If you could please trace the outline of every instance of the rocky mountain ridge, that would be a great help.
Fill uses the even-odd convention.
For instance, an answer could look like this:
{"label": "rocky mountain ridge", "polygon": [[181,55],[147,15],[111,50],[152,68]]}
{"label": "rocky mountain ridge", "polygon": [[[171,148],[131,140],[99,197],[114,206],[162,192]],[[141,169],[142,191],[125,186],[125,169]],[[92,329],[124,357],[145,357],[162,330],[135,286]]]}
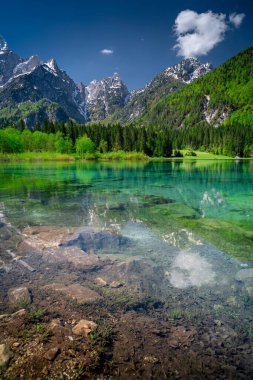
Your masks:
{"label": "rocky mountain ridge", "polygon": [[124,108],[115,113],[112,118],[113,121],[119,120],[123,122],[132,121],[144,114],[147,109],[158,100],[163,97],[178,90],[187,84],[188,84],[211,71],[212,67],[210,63],[202,64],[197,58],[188,58],[173,66],[165,69],[159,74],[154,77],[146,86],[139,90],[132,91],[129,101]]}
{"label": "rocky mountain ridge", "polygon": [[[11,50],[4,38],[0,36],[0,125],[9,120],[16,122],[18,118],[24,118],[26,125],[31,128],[34,122],[41,122],[46,119],[66,121],[70,118],[80,123],[85,123],[91,121],[101,121],[106,119],[119,120],[125,122],[133,120],[144,113],[149,104],[170,93],[175,91],[195,79],[205,74],[211,70],[211,64],[201,64],[198,60],[193,58],[187,59],[172,67],[166,69],[146,85],[143,89],[130,92],[118,74],[99,80],[94,80],[86,86],[82,83],[76,84],[63,70],[59,68],[54,58],[45,62],[36,55],[26,58],[22,58]],[[43,102],[43,112],[37,109]]]}

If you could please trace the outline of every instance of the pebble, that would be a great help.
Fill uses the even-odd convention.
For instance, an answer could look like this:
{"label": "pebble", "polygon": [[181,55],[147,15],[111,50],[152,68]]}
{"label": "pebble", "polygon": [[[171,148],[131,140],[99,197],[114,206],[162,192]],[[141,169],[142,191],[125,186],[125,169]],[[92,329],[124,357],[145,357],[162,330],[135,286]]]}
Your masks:
{"label": "pebble", "polygon": [[113,281],[110,285],[111,288],[119,288],[123,286],[123,283],[118,281]]}
{"label": "pebble", "polygon": [[87,320],[81,320],[72,328],[72,332],[76,335],[81,335],[85,337],[87,337],[89,333],[97,328],[97,324],[95,322]]}
{"label": "pebble", "polygon": [[6,366],[8,363],[11,357],[11,352],[6,344],[0,344],[0,368]]}
{"label": "pebble", "polygon": [[60,351],[59,347],[54,347],[50,349],[42,356],[46,359],[50,361],[53,361],[56,357]]}
{"label": "pebble", "polygon": [[102,278],[101,277],[97,277],[95,280],[95,283],[100,286],[104,287],[108,285],[106,281]]}
{"label": "pebble", "polygon": [[148,356],[144,357],[144,362],[148,363],[153,364],[159,363],[159,359],[153,356]]}

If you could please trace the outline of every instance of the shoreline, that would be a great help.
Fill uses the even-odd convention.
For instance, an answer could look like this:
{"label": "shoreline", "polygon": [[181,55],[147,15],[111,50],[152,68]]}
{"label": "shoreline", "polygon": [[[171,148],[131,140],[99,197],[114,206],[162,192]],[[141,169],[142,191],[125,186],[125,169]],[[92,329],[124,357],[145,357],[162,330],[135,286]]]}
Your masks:
{"label": "shoreline", "polygon": [[234,161],[238,162],[243,161],[249,161],[253,160],[253,157],[231,157],[204,152],[196,151],[196,156],[170,157],[150,157],[140,152],[124,152],[121,151],[117,152],[110,152],[103,154],[87,154],[87,156],[83,158],[77,157],[75,155],[63,154],[49,154],[46,152],[38,152],[20,153],[0,154],[0,164],[12,163],[47,162],[90,162],[88,161],[97,162],[123,161],[158,162],[186,162],[209,161]]}

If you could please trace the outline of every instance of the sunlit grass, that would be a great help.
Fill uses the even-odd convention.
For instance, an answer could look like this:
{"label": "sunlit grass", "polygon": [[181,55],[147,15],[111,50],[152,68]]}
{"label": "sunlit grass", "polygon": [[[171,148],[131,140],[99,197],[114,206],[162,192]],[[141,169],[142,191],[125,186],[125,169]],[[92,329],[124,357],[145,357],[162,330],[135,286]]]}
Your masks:
{"label": "sunlit grass", "polygon": [[22,153],[0,153],[0,161],[5,162],[10,162],[14,161],[19,162],[43,161],[72,161],[74,160],[74,156],[69,154],[64,154],[53,152],[26,152]]}

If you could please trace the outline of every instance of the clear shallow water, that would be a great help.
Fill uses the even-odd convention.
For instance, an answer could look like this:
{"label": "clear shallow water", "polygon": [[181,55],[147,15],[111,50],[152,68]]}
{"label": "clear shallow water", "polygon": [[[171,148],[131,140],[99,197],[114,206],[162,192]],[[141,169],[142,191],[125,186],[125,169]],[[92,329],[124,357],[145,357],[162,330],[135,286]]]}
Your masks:
{"label": "clear shallow water", "polygon": [[9,164],[0,166],[0,197],[1,207],[10,222],[19,227],[33,225],[85,226],[110,227],[121,230],[130,221],[141,221],[169,243],[181,247],[192,245],[204,240],[232,255],[247,260],[253,260],[253,162],[226,162],[198,161],[200,162],[170,163],[85,163],[69,164],[55,163]]}
{"label": "clear shallow water", "polygon": [[[19,228],[41,225],[49,226],[90,227],[115,231],[131,240],[131,245],[123,245],[114,252],[110,249],[103,248],[103,254],[111,255],[136,256],[147,258],[156,264],[165,268],[164,276],[169,278],[170,285],[180,288],[210,284],[215,285],[217,274],[226,282],[232,280],[242,261],[249,263],[253,260],[253,162],[226,162],[198,161],[200,162],[132,163],[83,163],[69,164],[61,163],[9,164],[0,166],[0,209],[10,223]],[[231,261],[231,256],[235,257],[241,261]]]}

